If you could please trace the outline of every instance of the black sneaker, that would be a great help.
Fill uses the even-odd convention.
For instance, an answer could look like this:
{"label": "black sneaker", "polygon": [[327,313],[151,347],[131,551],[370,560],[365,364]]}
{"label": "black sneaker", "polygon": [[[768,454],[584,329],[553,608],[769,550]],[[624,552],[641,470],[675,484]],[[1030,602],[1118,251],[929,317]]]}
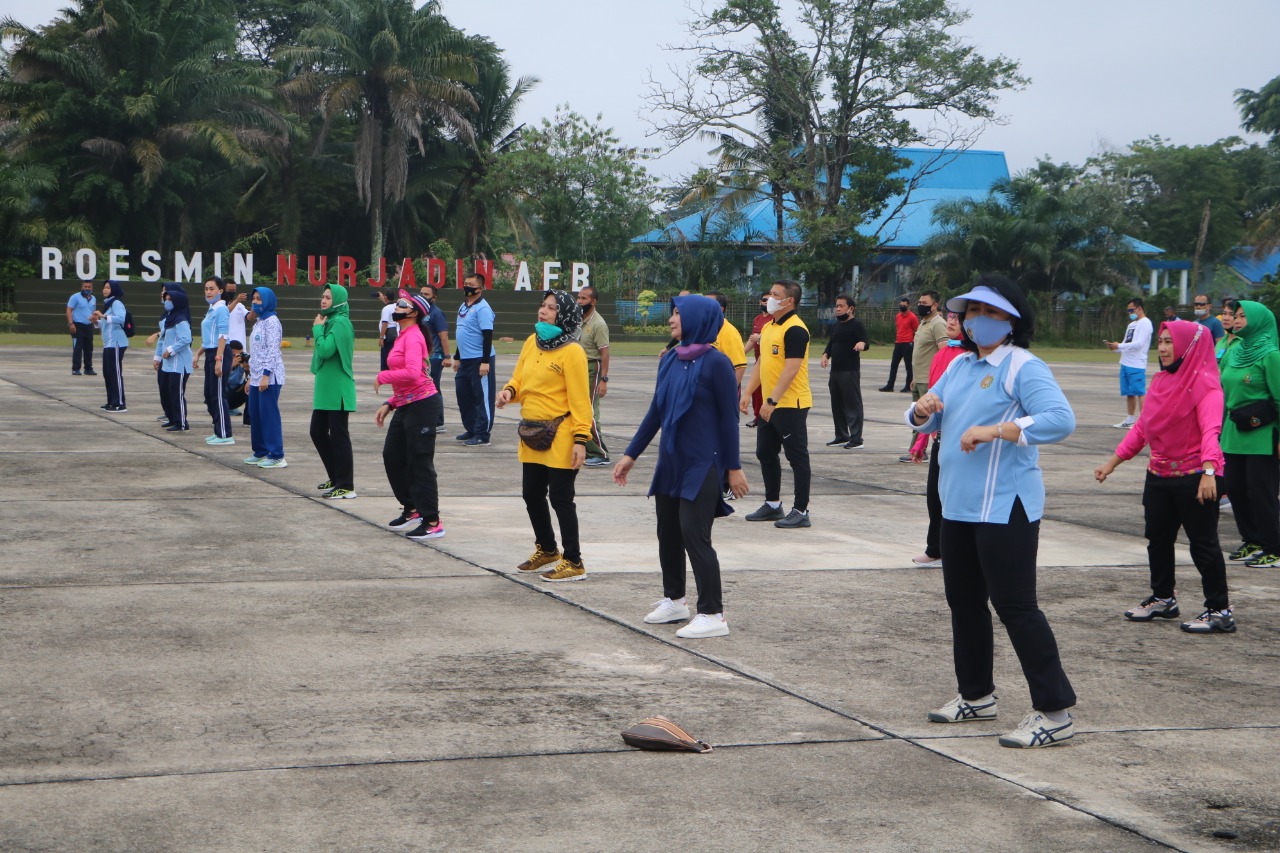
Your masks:
{"label": "black sneaker", "polygon": [[778,528],[790,529],[791,528],[807,528],[811,527],[810,517],[808,511],[801,511],[793,508],[785,518],[775,521],[774,526]]}
{"label": "black sneaker", "polygon": [[96,376],[97,374],[96,372],[90,369],[86,369],[84,372],[84,375]]}
{"label": "black sneaker", "polygon": [[403,530],[415,527],[422,524],[422,520],[418,512],[406,510],[401,513],[398,517],[388,522],[387,527],[393,530]]}
{"label": "black sneaker", "polygon": [[125,406],[121,405],[117,405],[108,409],[109,412],[120,414],[129,412]]}
{"label": "black sneaker", "polygon": [[845,445],[850,440],[847,438],[840,438],[839,437],[827,442],[825,446],[831,447]]}
{"label": "black sneaker", "polygon": [[456,435],[455,440],[461,441],[465,442],[473,438],[474,434],[468,431],[461,434]]}
{"label": "black sneaker", "polygon": [[1181,628],[1184,632],[1195,633],[1234,633],[1237,629],[1232,608],[1228,608],[1224,611],[1208,609],[1195,619],[1189,622],[1182,623]]}
{"label": "black sneaker", "polygon": [[890,385],[888,385],[876,389],[880,392],[891,392],[895,389]]}
{"label": "black sneaker", "polygon": [[463,442],[464,446],[487,446],[491,443],[487,436],[475,436]]}
{"label": "black sneaker", "polygon": [[104,404],[99,407],[103,410],[111,410],[113,407],[113,405],[108,403],[109,404]]}
{"label": "black sneaker", "polygon": [[864,446],[864,442],[860,440],[856,441],[852,440],[847,443],[843,445],[844,449],[862,449]]}
{"label": "black sneaker", "polygon": [[1260,546],[1248,543],[1244,543],[1237,549],[1229,554],[1227,559],[1233,561],[1248,561],[1262,555],[1263,550]]}
{"label": "black sneaker", "polygon": [[81,371],[79,370],[73,370],[72,373],[73,376],[77,376],[81,375]]}
{"label": "black sneaker", "polygon": [[772,507],[767,503],[765,503],[755,511],[746,515],[744,520],[751,521],[775,521],[785,518],[785,513],[781,506]]}
{"label": "black sneaker", "polygon": [[322,483],[317,485],[317,490],[327,492],[333,490],[335,486],[334,482],[330,480],[326,480],[326,481]]}

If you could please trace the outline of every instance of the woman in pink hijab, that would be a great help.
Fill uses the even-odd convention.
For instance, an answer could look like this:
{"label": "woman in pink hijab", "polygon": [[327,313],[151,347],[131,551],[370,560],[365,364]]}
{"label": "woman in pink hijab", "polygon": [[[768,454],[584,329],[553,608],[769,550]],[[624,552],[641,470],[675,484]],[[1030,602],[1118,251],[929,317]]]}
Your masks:
{"label": "woman in pink hijab", "polygon": [[1197,323],[1177,320],[1161,324],[1157,344],[1160,372],[1152,380],[1141,415],[1109,460],[1094,471],[1097,481],[1102,484],[1121,462],[1133,458],[1149,442],[1151,450],[1143,497],[1152,594],[1124,614],[1130,621],[1149,622],[1157,618],[1172,619],[1180,615],[1175,595],[1175,543],[1179,526],[1187,532],[1193,561],[1201,576],[1205,610],[1197,619],[1182,624],[1182,630],[1193,633],[1231,633],[1237,629],[1229,602],[1224,559],[1218,540],[1218,491],[1225,461],[1219,443],[1223,417],[1223,397],[1212,337],[1207,328]]}

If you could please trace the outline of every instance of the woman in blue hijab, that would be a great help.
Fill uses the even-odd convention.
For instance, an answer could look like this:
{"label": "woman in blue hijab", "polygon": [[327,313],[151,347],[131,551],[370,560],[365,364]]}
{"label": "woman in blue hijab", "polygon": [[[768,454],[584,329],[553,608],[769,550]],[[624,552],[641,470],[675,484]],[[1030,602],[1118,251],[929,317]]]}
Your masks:
{"label": "woman in blue hijab", "polygon": [[245,459],[244,463],[264,468],[284,468],[288,465],[284,455],[282,425],[279,407],[279,398],[285,379],[285,368],[282,356],[282,326],[276,313],[277,297],[269,287],[260,286],[255,289],[251,305],[252,310],[257,317],[249,342],[249,393],[247,406],[250,419],[252,455]]}
{"label": "woman in blue hijab", "polygon": [[625,453],[614,469],[614,481],[625,486],[635,461],[661,429],[659,456],[649,494],[655,498],[660,561],[665,595],[643,621],[660,625],[690,619],[685,597],[687,552],[698,589],[697,615],[675,633],[680,638],[693,639],[728,635],[728,626],[723,614],[719,560],[710,540],[714,519],[733,512],[723,499],[721,484],[727,481],[734,496],[740,498],[749,492],[739,457],[737,381],[731,360],[712,346],[725,319],[720,305],[714,299],[695,294],[674,299],[670,325],[676,353],[660,360],[656,388],[650,407]]}
{"label": "woman in blue hijab", "polygon": [[185,397],[185,389],[193,366],[191,322],[188,298],[181,284],[165,285],[163,303],[166,313],[162,321],[160,334],[156,349],[156,356],[159,366],[162,400],[167,418],[166,430],[172,432],[189,430]]}

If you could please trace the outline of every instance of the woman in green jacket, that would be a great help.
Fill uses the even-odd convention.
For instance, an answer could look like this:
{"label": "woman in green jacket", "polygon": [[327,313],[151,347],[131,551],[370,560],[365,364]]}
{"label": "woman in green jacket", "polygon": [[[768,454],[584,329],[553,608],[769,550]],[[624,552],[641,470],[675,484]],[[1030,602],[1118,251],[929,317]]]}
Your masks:
{"label": "woman in green jacket", "polygon": [[1243,544],[1229,556],[1232,561],[1246,561],[1248,567],[1259,568],[1280,565],[1280,462],[1276,455],[1278,422],[1276,416],[1280,402],[1280,347],[1277,340],[1277,324],[1273,312],[1261,303],[1241,299],[1234,305],[1235,333],[1240,342],[1227,349],[1220,364],[1226,411],[1221,436],[1221,447],[1225,455],[1225,484]]}
{"label": "woman in green jacket", "polygon": [[352,448],[348,425],[349,414],[356,410],[356,389],[353,370],[354,330],[349,317],[348,293],[342,285],[330,284],[322,292],[320,313],[315,317],[313,330],[314,346],[311,368],[315,381],[310,435],[329,478],[318,486],[327,499],[355,498]]}

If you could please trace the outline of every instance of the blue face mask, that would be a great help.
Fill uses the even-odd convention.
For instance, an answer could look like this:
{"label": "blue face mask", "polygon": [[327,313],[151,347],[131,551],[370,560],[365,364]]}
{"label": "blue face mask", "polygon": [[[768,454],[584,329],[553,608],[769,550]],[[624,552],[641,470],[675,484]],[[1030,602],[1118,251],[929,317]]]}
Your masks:
{"label": "blue face mask", "polygon": [[173,310],[174,306],[172,301],[166,299],[163,303],[164,309],[168,312]]}
{"label": "blue face mask", "polygon": [[984,315],[977,315],[965,320],[963,326],[970,338],[980,347],[991,347],[1000,344],[1011,334],[1013,324],[1008,320],[1000,320]]}
{"label": "blue face mask", "polygon": [[206,297],[206,302],[211,306],[215,305],[222,301],[221,295],[217,295],[213,297]]}
{"label": "blue face mask", "polygon": [[264,307],[261,303],[256,303],[251,306],[254,313],[260,315],[263,313]]}
{"label": "blue face mask", "polygon": [[539,321],[535,325],[535,330],[537,335],[541,340],[548,341],[553,339],[563,334],[563,329],[556,325]]}
{"label": "blue face mask", "polygon": [[1130,312],[1128,316],[1131,321],[1134,321],[1138,319],[1138,316],[1136,312]]}

